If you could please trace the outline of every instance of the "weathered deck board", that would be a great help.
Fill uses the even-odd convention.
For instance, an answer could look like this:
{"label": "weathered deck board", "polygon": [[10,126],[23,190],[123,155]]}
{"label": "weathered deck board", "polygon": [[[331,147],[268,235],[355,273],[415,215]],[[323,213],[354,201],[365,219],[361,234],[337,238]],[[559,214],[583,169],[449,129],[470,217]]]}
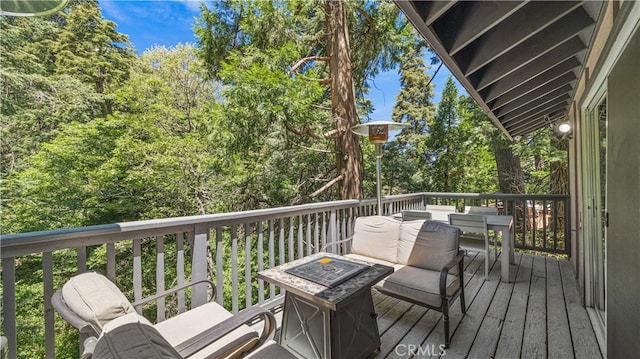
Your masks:
{"label": "weathered deck board", "polygon": [[[491,303],[480,328],[477,337],[474,341],[468,356],[474,358],[489,358],[494,357],[499,339],[500,339],[501,331],[506,315],[514,285],[514,283],[507,283],[499,282],[497,291],[493,297]],[[521,258],[521,254],[516,254],[515,259],[518,263]],[[513,273],[513,278],[516,278],[515,273]]]}
{"label": "weathered deck board", "polygon": [[548,358],[563,358],[567,356],[563,351],[563,348],[572,348],[572,345],[568,319],[558,261],[552,260],[547,260],[547,318],[548,342]]}
{"label": "weathered deck board", "polygon": [[602,358],[586,311],[580,303],[578,290],[568,261],[517,253],[511,268],[512,283],[500,282],[500,260],[494,263],[487,281],[484,277],[484,256],[473,253],[465,258],[465,297],[468,313],[462,315],[458,299],[453,303],[450,312],[450,329],[453,334],[451,347],[441,356],[440,347],[444,342],[441,313],[374,292],[373,299],[377,314],[381,338],[380,353],[372,354],[369,358],[419,358],[423,357],[464,358]]}
{"label": "weathered deck board", "polygon": [[503,326],[495,357],[498,358],[516,358],[520,356],[523,337],[527,305],[529,294],[529,286],[531,274],[531,269],[533,265],[533,256],[522,256],[517,271],[516,279]]}
{"label": "weathered deck board", "polygon": [[521,356],[525,358],[544,358],[547,356],[546,343],[547,338],[546,313],[546,269],[545,258],[540,256],[534,257],[531,279],[529,299],[525,321],[524,340],[522,346]]}
{"label": "weathered deck board", "polygon": [[576,281],[574,280],[572,268],[568,262],[564,261],[559,261],[562,280],[568,319],[572,340],[574,353],[576,358],[585,358],[594,357],[595,353],[601,354],[600,349],[595,339],[595,334],[587,313],[581,303]]}

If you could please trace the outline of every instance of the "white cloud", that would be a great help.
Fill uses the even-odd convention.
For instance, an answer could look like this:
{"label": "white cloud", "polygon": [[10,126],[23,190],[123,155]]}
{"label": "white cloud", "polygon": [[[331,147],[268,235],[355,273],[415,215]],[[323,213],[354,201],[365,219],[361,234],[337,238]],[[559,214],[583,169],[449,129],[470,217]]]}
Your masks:
{"label": "white cloud", "polygon": [[100,0],[99,4],[102,10],[103,17],[108,18],[116,22],[128,22],[129,18],[128,14],[123,12],[121,6],[118,5],[116,1],[110,0],[111,1]]}

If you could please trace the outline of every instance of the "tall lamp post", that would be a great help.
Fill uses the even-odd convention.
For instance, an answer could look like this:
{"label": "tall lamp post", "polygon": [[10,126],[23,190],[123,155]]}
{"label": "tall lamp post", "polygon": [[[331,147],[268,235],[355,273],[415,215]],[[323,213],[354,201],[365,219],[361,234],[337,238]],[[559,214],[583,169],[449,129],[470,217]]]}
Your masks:
{"label": "tall lamp post", "polygon": [[389,136],[389,132],[399,130],[409,125],[391,121],[374,121],[372,122],[356,125],[351,128],[352,132],[358,135],[368,137],[370,142],[375,145],[377,179],[377,197],[378,215],[382,215],[381,190],[381,161],[383,154],[383,149],[382,145],[387,142]]}

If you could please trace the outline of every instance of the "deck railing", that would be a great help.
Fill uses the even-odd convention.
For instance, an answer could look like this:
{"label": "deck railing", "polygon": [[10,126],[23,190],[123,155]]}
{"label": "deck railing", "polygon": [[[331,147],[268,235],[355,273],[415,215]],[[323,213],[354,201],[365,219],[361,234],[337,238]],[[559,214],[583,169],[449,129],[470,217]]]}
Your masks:
{"label": "deck railing", "polygon": [[[2,260],[2,334],[8,338],[8,358],[27,357],[17,349],[33,344],[34,335],[41,338],[41,347],[34,350],[48,358],[54,358],[61,348],[56,348],[56,333],[59,329],[51,303],[51,295],[73,274],[90,270],[98,270],[115,282],[132,299],[136,301],[185,282],[209,279],[216,283],[218,291],[216,300],[233,312],[255,305],[268,307],[278,304],[281,297],[278,288],[255,279],[258,271],[315,253],[326,243],[349,238],[355,217],[376,214],[376,199],[329,202],[250,211],[110,224],[70,229],[0,236],[0,253]],[[516,247],[568,254],[567,220],[559,217],[557,213],[568,213],[568,196],[500,195],[437,193],[417,193],[408,195],[389,196],[383,199],[383,214],[393,214],[405,209],[422,209],[427,204],[452,204],[462,211],[465,205],[497,206],[503,213],[515,215],[517,232]],[[207,301],[206,287],[195,286],[194,290],[181,293],[172,301],[161,300],[151,307],[137,309],[146,316],[157,321]],[[27,274],[37,270],[43,273],[37,284],[42,289],[36,300],[45,324],[30,334],[30,344],[19,342],[19,335],[28,325],[23,305],[32,294],[15,288],[23,284]]]}

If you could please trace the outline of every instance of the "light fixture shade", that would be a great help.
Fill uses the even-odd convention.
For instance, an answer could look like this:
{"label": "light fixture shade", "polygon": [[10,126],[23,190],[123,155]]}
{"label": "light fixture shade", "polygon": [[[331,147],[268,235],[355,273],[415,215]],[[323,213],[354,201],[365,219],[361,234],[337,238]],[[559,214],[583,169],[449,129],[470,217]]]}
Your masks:
{"label": "light fixture shade", "polygon": [[366,123],[357,125],[352,127],[351,130],[354,133],[361,136],[367,136],[372,144],[381,144],[385,143],[388,139],[389,132],[399,130],[409,125],[407,124],[390,121],[374,121]]}
{"label": "light fixture shade", "polygon": [[68,0],[0,0],[0,15],[9,16],[43,16],[52,14],[64,8],[67,4]]}
{"label": "light fixture shade", "polygon": [[568,123],[563,123],[558,126],[558,131],[562,133],[569,133],[571,130],[571,125]]}

